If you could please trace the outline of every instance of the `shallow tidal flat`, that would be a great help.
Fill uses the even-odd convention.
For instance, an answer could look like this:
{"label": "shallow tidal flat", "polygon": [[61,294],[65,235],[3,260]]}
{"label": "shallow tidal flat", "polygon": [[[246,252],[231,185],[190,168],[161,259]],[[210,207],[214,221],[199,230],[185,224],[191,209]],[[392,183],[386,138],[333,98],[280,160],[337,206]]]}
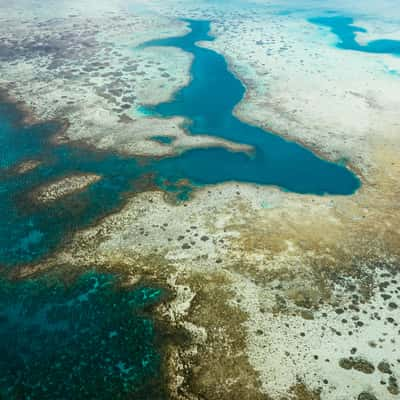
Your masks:
{"label": "shallow tidal flat", "polygon": [[[12,28],[15,20],[9,15],[4,14],[0,31],[2,38],[0,54],[2,88],[17,100],[22,100],[35,117],[42,119],[67,118],[70,126],[67,139],[74,141],[82,140],[98,149],[115,150],[129,155],[162,156],[195,147],[221,146],[234,149],[241,148],[240,144],[227,142],[207,135],[192,137],[181,128],[183,121],[178,117],[162,121],[156,117],[143,122],[140,105],[167,101],[176,90],[188,82],[188,72],[191,61],[190,55],[176,48],[140,49],[139,44],[155,37],[185,33],[185,25],[181,20],[172,23],[170,19],[133,13],[106,4],[89,18],[77,2],[70,4],[70,8],[59,16],[56,2],[48,1],[46,11],[35,13],[30,7],[20,8],[16,5],[15,13],[19,12],[26,17],[18,30]],[[151,139],[155,135],[171,134],[176,139],[168,145],[163,145]]]}
{"label": "shallow tidal flat", "polygon": [[[105,178],[70,196],[81,196],[104,187],[107,202],[98,200],[101,219],[76,222],[66,241],[60,240],[44,260],[19,266],[12,271],[13,280],[0,285],[2,345],[7,355],[2,367],[1,394],[43,399],[67,386],[73,398],[145,398],[202,399],[387,400],[399,398],[399,247],[400,240],[398,134],[396,82],[377,58],[335,48],[335,37],[308,22],[308,16],[271,15],[264,9],[225,9],[203,5],[149,4],[161,14],[211,19],[216,40],[201,45],[216,49],[228,59],[230,69],[247,87],[246,97],[234,111],[241,119],[277,132],[312,149],[357,171],[363,186],[353,195],[301,195],[258,183],[231,182],[196,185],[180,199],[175,195],[189,182],[180,179],[174,188],[160,181],[139,182],[128,154],[167,155],[166,164],[177,154],[195,146],[181,147],[158,136],[198,138],[180,127],[181,118],[145,118],[135,105],[158,104],[123,81],[121,88],[138,96],[131,111],[109,97],[98,95],[103,78],[97,68],[63,78],[47,66],[54,56],[26,57],[37,50],[31,47],[6,65],[2,81],[12,95],[27,102],[38,119],[68,118],[72,125],[56,140],[49,140],[51,152],[63,160],[59,146],[81,166],[94,172],[108,171]],[[132,17],[99,12],[88,21],[72,2],[70,13],[79,17],[44,24],[42,28],[52,34],[43,37],[44,44],[59,31],[82,31],[75,43],[86,42],[83,59],[106,45],[95,32],[97,24],[111,41],[115,32],[118,42]],[[134,78],[143,87],[166,72],[164,89],[151,86],[152,95],[160,93],[160,104],[187,83],[191,57],[185,52],[163,47],[170,60],[155,68],[148,62],[139,63],[145,73]],[[167,38],[189,32],[188,25],[175,19],[137,16],[130,30],[138,33],[132,46],[160,37]],[[28,359],[16,357],[13,349],[33,348],[48,344],[46,352],[29,353]],[[52,163],[46,152],[42,153],[43,163],[25,174],[40,174]],[[12,34],[24,36],[40,22],[26,17],[27,26]],[[64,361],[72,375],[65,379],[63,364],[48,362],[47,355]],[[86,143],[125,154],[95,153]],[[109,193],[125,191],[124,199],[109,204]],[[164,53],[151,48],[139,51],[156,60]],[[67,209],[79,215],[83,202],[65,203]],[[138,55],[128,52],[115,58],[122,65]],[[35,233],[24,242],[28,249],[41,236]],[[117,178],[131,175],[134,189]],[[114,42],[102,61],[113,58]],[[220,143],[219,151],[232,147],[230,142]],[[83,64],[86,60],[70,57],[71,63]],[[82,376],[92,383],[86,387],[79,383]],[[383,56],[392,70],[397,62]],[[172,177],[186,175],[172,167]],[[56,348],[58,338],[64,338],[63,349]],[[307,58],[301,45],[312,46]],[[21,377],[17,385],[13,373],[18,370]],[[21,332],[16,342],[9,332]],[[23,332],[33,332],[30,344]],[[46,84],[61,79],[59,87]],[[249,148],[237,147],[239,153],[249,152]],[[111,89],[118,86],[117,81],[108,82]],[[32,386],[41,379],[44,386]],[[326,63],[315,63],[314,56]],[[89,195],[83,204],[96,197]],[[165,288],[171,295],[163,298]]]}

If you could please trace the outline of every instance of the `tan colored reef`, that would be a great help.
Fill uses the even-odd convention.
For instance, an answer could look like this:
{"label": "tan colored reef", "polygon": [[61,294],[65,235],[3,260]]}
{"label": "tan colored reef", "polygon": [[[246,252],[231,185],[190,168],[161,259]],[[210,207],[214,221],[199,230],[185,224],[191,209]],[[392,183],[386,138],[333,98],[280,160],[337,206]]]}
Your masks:
{"label": "tan colored reef", "polygon": [[46,203],[53,202],[67,196],[77,192],[82,191],[92,184],[100,180],[101,176],[93,174],[77,174],[73,175],[67,176],[61,179],[41,186],[33,191],[32,196],[33,201],[40,203]]}
{"label": "tan colored reef", "polygon": [[[89,44],[82,60],[77,49],[82,38],[75,38],[73,55],[67,65],[61,62],[65,43],[56,47],[61,52],[48,57],[36,54],[29,47],[12,61],[0,64],[0,85],[28,105],[39,119],[67,118],[71,124],[64,140],[80,140],[100,148],[141,155],[166,155],[196,146],[222,145],[231,148],[235,145],[207,137],[193,138],[186,134],[179,118],[163,120],[141,116],[135,106],[167,99],[188,80],[189,56],[173,49],[145,51],[132,50],[135,45],[152,38],[185,33],[185,25],[171,16],[211,17],[217,40],[209,46],[227,56],[231,70],[247,85],[247,95],[235,112],[239,117],[297,141],[333,160],[345,159],[362,180],[362,188],[352,196],[317,196],[288,193],[272,187],[231,183],[196,190],[189,202],[175,203],[168,194],[148,188],[127,198],[123,207],[91,227],[76,233],[58,252],[39,265],[18,270],[20,276],[64,265],[77,269],[93,266],[126,274],[127,282],[154,281],[171,289],[173,299],[158,308],[158,317],[176,336],[169,344],[165,358],[165,376],[171,399],[222,400],[275,400],[398,399],[400,379],[399,333],[400,313],[400,159],[399,80],[384,73],[384,64],[397,66],[398,60],[342,52],[329,45],[332,37],[327,38],[302,17],[278,15],[264,9],[258,13],[179,3],[166,4],[152,1],[147,4],[154,17],[104,4],[88,19],[75,1],[69,7],[78,17],[58,25],[44,24],[38,34],[45,42],[59,30],[70,33],[78,27]],[[81,189],[99,177],[72,177],[44,188],[43,200],[53,200],[64,193],[64,187]],[[12,18],[2,15],[1,34],[22,43],[38,22],[26,15],[27,23],[11,31]],[[168,133],[178,138],[171,147],[148,140],[151,136]]]}
{"label": "tan colored reef", "polygon": [[41,163],[41,161],[37,160],[28,160],[19,164],[16,168],[16,172],[19,174],[24,174],[33,170],[37,168]]}

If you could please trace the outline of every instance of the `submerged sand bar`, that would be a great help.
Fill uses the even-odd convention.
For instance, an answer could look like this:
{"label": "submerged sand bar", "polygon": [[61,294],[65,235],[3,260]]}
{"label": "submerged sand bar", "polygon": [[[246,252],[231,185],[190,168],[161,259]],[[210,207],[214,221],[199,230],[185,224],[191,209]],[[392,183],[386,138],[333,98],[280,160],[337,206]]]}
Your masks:
{"label": "submerged sand bar", "polygon": [[101,176],[94,174],[78,174],[68,176],[61,179],[42,186],[34,192],[33,197],[35,201],[42,203],[47,203],[55,201],[66,196],[83,190],[92,184],[100,180]]}
{"label": "submerged sand bar", "polygon": [[19,164],[15,169],[15,171],[19,174],[23,174],[31,171],[37,168],[41,163],[41,161],[37,160],[28,160]]}

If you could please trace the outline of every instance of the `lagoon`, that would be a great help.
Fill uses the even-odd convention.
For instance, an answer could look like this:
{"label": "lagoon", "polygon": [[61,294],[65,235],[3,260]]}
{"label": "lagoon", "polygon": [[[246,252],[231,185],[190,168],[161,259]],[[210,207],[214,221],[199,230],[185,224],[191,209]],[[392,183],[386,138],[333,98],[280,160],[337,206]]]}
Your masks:
{"label": "lagoon", "polygon": [[367,30],[354,24],[354,19],[350,17],[340,16],[335,16],[333,17],[325,17],[311,18],[309,21],[314,24],[330,28],[331,32],[335,34],[338,37],[339,41],[336,46],[341,49],[350,50],[368,53],[400,55],[400,40],[381,39],[372,41],[364,45],[358,43],[356,39],[357,33],[366,33]]}
{"label": "lagoon", "polygon": [[[196,187],[233,181],[263,185],[275,185],[285,190],[302,194],[331,195],[351,195],[360,187],[360,181],[346,166],[323,159],[301,145],[286,140],[273,133],[240,121],[234,114],[234,108],[244,95],[245,89],[242,83],[230,72],[223,56],[213,51],[199,46],[197,42],[215,40],[209,34],[210,25],[208,21],[189,21],[190,32],[186,36],[153,41],[142,46],[175,46],[195,55],[191,70],[192,79],[187,86],[178,91],[171,101],[150,108],[150,112],[165,118],[176,115],[185,117],[187,132],[192,135],[203,134],[211,135],[251,146],[252,152],[234,152],[224,148],[192,149],[179,154],[158,159],[127,157],[107,152],[100,152],[70,144],[56,145],[49,140],[61,127],[60,123],[52,121],[30,126],[21,126],[22,115],[15,106],[4,104],[0,107],[0,139],[6,154],[1,161],[0,176],[0,203],[3,219],[0,229],[0,265],[11,266],[36,262],[49,254],[76,230],[87,226],[121,206],[127,194],[143,187],[142,181],[151,176],[151,184],[177,194],[178,199],[186,199]],[[39,186],[75,173],[100,175],[101,179],[82,191],[71,195],[45,206],[32,204],[29,194]],[[14,167],[25,160],[41,160],[41,165],[23,174],[13,172]]]}
{"label": "lagoon", "polygon": [[322,159],[308,149],[296,143],[288,141],[273,133],[240,121],[234,114],[235,107],[245,96],[245,87],[241,82],[229,69],[224,57],[212,50],[200,46],[198,42],[215,40],[209,33],[210,27],[209,21],[186,20],[191,30],[186,36],[157,40],[146,43],[141,47],[158,46],[174,46],[194,55],[194,60],[190,71],[192,79],[188,85],[177,92],[171,101],[147,108],[150,112],[161,117],[182,116],[188,121],[185,127],[191,135],[207,134],[235,142],[250,145],[253,149],[252,153],[234,152],[221,148],[195,149],[186,152],[177,157],[168,158],[161,161],[155,167],[163,177],[173,182],[185,178],[197,184],[213,184],[234,181],[277,186],[285,190],[299,193],[345,195],[353,194],[360,185],[358,178],[344,166]]}

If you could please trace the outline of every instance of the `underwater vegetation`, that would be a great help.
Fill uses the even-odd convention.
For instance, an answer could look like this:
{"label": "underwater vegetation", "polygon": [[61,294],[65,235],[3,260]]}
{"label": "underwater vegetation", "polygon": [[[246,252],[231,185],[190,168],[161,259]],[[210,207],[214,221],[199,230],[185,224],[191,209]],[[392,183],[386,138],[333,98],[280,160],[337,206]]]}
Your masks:
{"label": "underwater vegetation", "polygon": [[66,284],[50,274],[30,280],[11,281],[7,279],[0,279],[0,398],[9,399],[130,399],[162,399],[161,360],[160,348],[153,320],[145,311],[160,302],[164,294],[160,288],[146,287],[122,288],[115,276],[91,271]]}

